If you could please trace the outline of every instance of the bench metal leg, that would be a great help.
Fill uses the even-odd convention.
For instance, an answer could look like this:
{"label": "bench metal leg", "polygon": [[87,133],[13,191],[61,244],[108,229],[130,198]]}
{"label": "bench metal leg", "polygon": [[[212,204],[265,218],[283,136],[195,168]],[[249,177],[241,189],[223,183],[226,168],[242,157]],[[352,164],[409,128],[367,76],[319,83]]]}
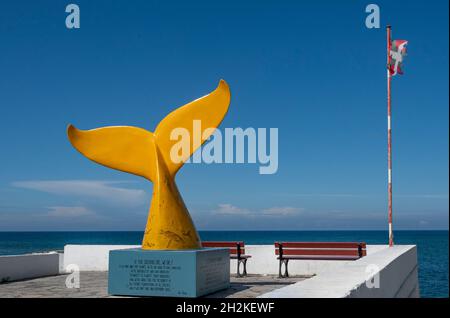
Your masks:
{"label": "bench metal leg", "polygon": [[[237,275],[238,277],[242,277],[247,276],[247,272],[246,267],[247,259],[238,259],[237,262]],[[242,266],[240,266],[242,263],[243,271],[241,274],[240,267]]]}
{"label": "bench metal leg", "polygon": [[[288,265],[289,259],[280,259],[279,264],[279,278],[285,278],[289,277],[288,269]],[[282,266],[284,263],[284,272],[282,275]]]}

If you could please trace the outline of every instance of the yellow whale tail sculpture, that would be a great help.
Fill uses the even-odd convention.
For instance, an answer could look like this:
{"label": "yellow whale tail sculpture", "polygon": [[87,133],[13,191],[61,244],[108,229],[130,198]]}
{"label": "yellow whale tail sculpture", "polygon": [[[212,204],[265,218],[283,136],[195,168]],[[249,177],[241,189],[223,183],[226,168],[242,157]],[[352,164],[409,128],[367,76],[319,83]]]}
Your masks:
{"label": "yellow whale tail sculpture", "polygon": [[[214,91],[175,110],[161,121],[153,133],[139,127],[124,126],[106,127],[84,131],[69,125],[67,131],[70,142],[82,154],[95,162],[111,168],[144,177],[154,183],[154,187],[151,206],[142,245],[142,249],[161,250],[193,249],[201,247],[200,239],[187,209],[175,183],[175,176],[177,172],[186,161],[211,135],[221,122],[226,114],[230,103],[230,93],[229,88],[225,81],[221,80],[218,86]],[[190,152],[175,162],[171,157],[171,149],[178,142],[171,139],[171,132],[177,128],[182,128],[190,133]],[[201,144],[194,141],[193,123],[195,119],[201,121],[201,127],[207,128],[202,131]]]}

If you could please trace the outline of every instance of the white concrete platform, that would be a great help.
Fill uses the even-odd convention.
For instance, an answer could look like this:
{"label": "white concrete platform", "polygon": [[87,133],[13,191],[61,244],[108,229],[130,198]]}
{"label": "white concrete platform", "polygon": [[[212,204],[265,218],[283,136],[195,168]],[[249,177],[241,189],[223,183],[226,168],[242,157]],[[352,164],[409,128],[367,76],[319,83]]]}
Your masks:
{"label": "white concrete platform", "polygon": [[[289,262],[289,275],[316,275],[309,279],[274,290],[259,297],[272,298],[339,297],[419,297],[417,254],[417,249],[415,245],[398,245],[391,248],[385,245],[367,245],[367,256],[355,261],[333,261],[301,260]],[[0,279],[11,281],[59,274],[76,270],[83,272],[103,272],[108,270],[108,258],[110,250],[135,248],[140,246],[132,245],[65,245],[64,255],[55,253],[49,254],[37,254],[14,256],[0,256]],[[278,275],[278,263],[273,245],[247,245],[246,254],[252,255],[247,264],[247,270],[250,275]],[[232,260],[230,266],[230,274],[236,273],[237,266],[236,261]]]}

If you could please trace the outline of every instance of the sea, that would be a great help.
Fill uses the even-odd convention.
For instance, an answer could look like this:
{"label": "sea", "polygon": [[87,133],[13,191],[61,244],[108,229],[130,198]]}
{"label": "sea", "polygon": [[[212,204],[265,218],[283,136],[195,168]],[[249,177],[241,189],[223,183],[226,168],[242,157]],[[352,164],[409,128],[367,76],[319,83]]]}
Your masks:
{"label": "sea", "polygon": [[[432,298],[449,298],[449,231],[395,231],[395,244],[413,244],[418,246],[419,280],[421,297]],[[0,255],[13,255],[51,251],[62,251],[65,244],[114,244],[137,245],[141,244],[143,233],[138,231],[115,231],[107,232],[0,232]],[[243,241],[247,244],[272,244],[276,241],[325,241],[329,242],[350,241],[360,241],[369,244],[387,244],[387,231],[382,231],[199,231],[202,241]]]}

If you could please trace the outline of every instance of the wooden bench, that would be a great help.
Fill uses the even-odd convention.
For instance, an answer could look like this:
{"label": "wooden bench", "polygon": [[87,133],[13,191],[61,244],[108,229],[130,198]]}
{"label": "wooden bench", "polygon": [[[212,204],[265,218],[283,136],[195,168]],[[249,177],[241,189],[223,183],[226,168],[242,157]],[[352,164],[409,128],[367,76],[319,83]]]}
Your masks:
{"label": "wooden bench", "polygon": [[[251,258],[251,256],[245,254],[245,246],[244,242],[228,242],[218,241],[214,242],[210,241],[211,242],[202,242],[202,247],[220,247],[229,248],[230,252],[230,259],[237,259],[237,273],[238,277],[243,277],[247,275],[246,264],[248,258]],[[241,274],[240,268],[242,263],[243,268],[243,272]]]}
{"label": "wooden bench", "polygon": [[[288,268],[288,264],[289,260],[356,260],[366,255],[366,243],[358,242],[275,242],[275,253],[279,262],[279,277],[289,277]],[[282,275],[282,267],[283,263],[285,269]]]}

